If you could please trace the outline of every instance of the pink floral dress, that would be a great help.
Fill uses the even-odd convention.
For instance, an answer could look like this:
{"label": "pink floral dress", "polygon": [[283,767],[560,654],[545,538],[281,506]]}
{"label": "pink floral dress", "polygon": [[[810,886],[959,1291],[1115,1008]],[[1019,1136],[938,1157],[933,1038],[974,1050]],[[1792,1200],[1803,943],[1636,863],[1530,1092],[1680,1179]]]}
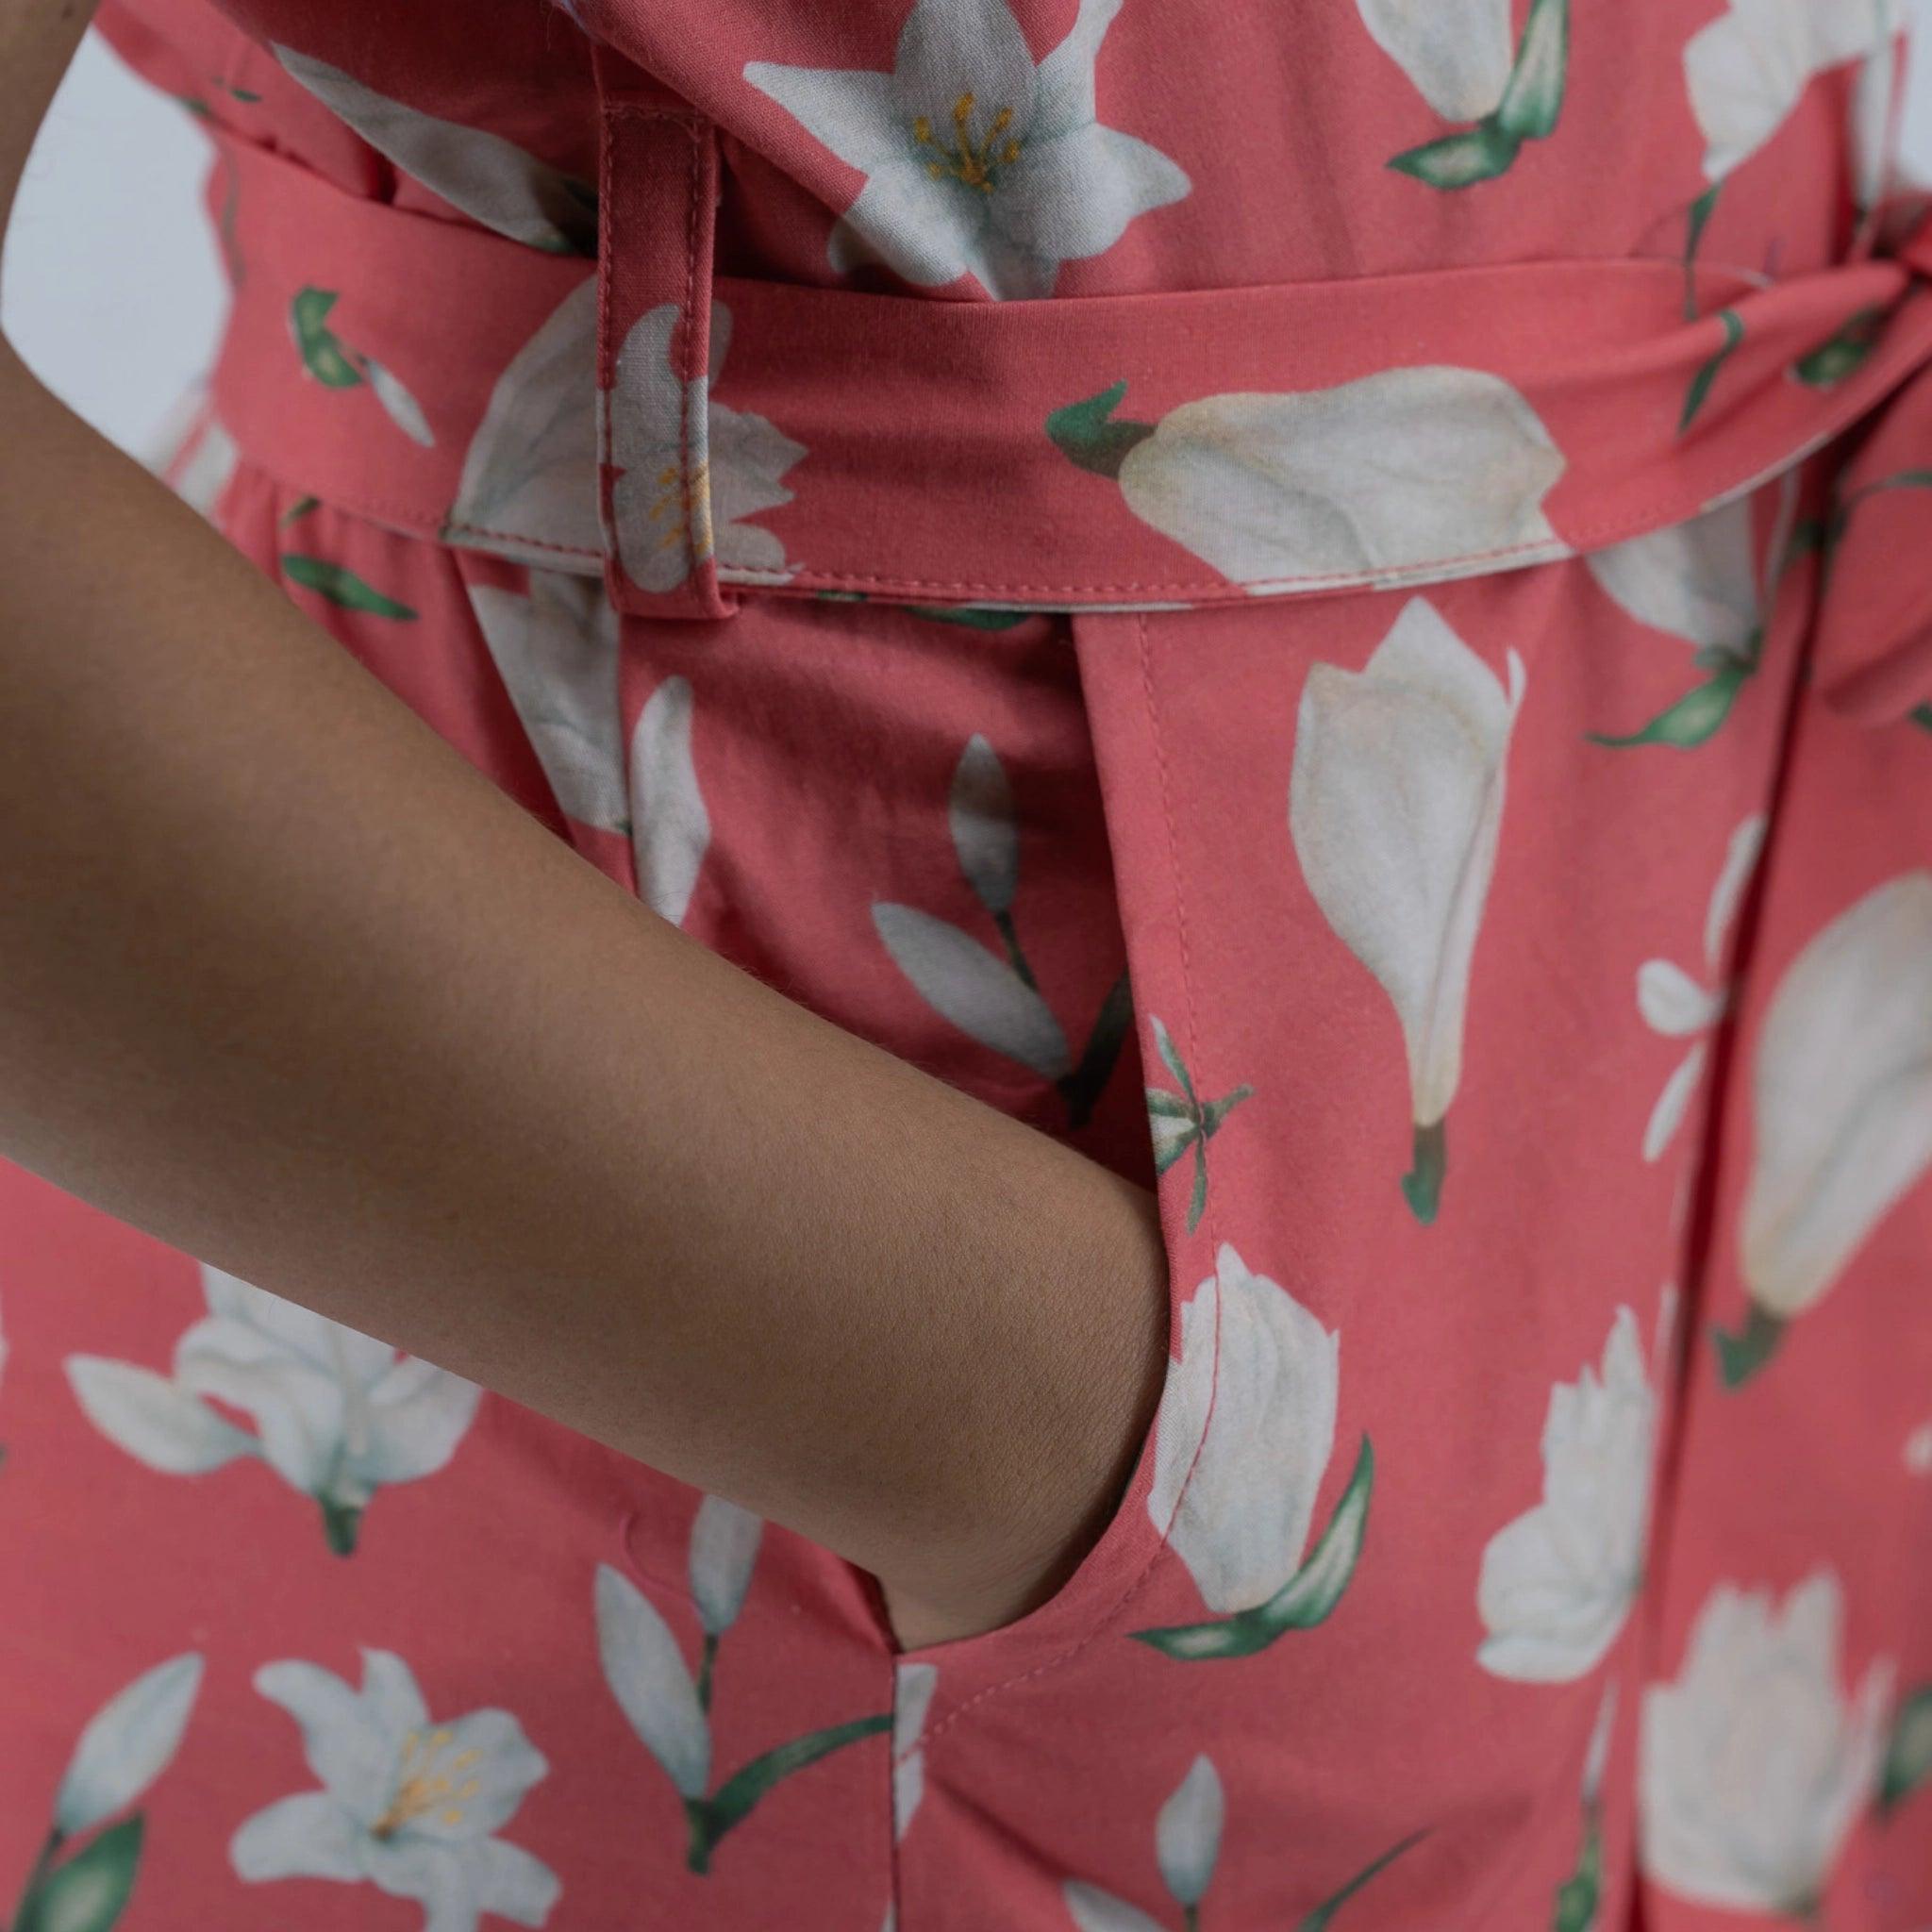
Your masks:
{"label": "pink floral dress", "polygon": [[1751,1925],[1916,1932],[1932,1924],[1932,227],[1896,173],[1898,0],[106,0],[101,31],[204,122],[235,308],[217,365],[164,472],[261,570],[510,795],[658,912],[814,1009],[1158,1190],[1173,1291],[1165,1394],[1117,1515],[1053,1601],[989,1635],[898,1654],[865,1574],[824,1548],[133,1230],[17,1169],[0,1171],[0,1529],[11,1553],[0,1599],[0,1868],[16,1932],[463,1932],[508,1924],[573,1932],[1659,1932]]}

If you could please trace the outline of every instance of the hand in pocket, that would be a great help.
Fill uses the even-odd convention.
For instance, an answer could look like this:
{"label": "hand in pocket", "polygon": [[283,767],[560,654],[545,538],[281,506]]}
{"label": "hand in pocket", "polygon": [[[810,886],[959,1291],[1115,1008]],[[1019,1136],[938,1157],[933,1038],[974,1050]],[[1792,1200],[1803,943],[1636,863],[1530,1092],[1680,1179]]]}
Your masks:
{"label": "hand in pocket", "polygon": [[1167,1261],[1158,1221],[1149,1196],[1133,1246],[1095,1264],[1102,1274],[1085,1283],[1067,1284],[1091,1314],[1091,1331],[1070,1361],[1058,1400],[1013,1404],[996,1447],[983,1457],[994,1491],[981,1513],[989,1533],[936,1553],[919,1575],[874,1576],[886,1618],[899,1650],[913,1650],[1002,1629],[1055,1598],[1102,1540],[1121,1508],[1156,1414],[1169,1367],[1170,1317]]}

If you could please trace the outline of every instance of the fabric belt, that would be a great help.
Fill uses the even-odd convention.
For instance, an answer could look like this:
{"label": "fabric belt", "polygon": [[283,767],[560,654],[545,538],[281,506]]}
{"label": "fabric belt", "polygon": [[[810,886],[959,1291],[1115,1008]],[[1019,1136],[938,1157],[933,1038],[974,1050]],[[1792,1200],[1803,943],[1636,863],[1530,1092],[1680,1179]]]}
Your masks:
{"label": "fabric belt", "polygon": [[[1252,596],[1443,580],[1598,548],[1687,519],[1763,483],[1888,401],[1932,363],[1932,222],[1922,222],[1893,253],[1785,280],[1655,258],[1563,259],[1328,282],[1012,302],[940,300],[716,275],[710,242],[719,170],[709,124],[606,60],[597,256],[560,256],[476,227],[367,200],[228,132],[206,194],[238,281],[213,388],[216,411],[244,455],[288,483],[404,531],[605,578],[629,615],[727,617],[745,591],[1057,609],[1184,607]],[[1932,418],[1923,389],[1892,453]]]}

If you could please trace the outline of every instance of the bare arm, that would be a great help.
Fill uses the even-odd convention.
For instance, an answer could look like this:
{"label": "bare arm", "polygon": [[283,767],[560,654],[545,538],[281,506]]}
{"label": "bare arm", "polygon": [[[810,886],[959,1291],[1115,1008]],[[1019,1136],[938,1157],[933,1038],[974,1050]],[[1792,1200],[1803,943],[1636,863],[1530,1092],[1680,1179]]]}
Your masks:
{"label": "bare arm", "polygon": [[[821,1541],[885,1579],[908,1643],[1006,1623],[1057,1586],[1110,1510],[1151,1415],[1164,1361],[1166,1263],[1152,1197],[1066,1147],[808,1013],[661,921],[524,812],[295,608],[189,507],[67,409],[0,345],[0,1152],[175,1246],[464,1374]],[[91,8],[76,0],[0,0],[0,212]]]}

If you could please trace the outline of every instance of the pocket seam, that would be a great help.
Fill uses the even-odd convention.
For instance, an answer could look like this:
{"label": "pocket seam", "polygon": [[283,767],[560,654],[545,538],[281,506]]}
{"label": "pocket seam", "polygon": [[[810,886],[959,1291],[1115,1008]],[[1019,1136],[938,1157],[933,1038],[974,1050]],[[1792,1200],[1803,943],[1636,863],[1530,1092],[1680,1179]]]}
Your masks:
{"label": "pocket seam", "polygon": [[[1065,1664],[1093,1645],[1152,1578],[1158,1559],[1168,1548],[1211,1425],[1220,1385],[1221,1297],[1216,1295],[1212,1370],[1206,1409],[1191,1459],[1154,1547],[1117,1598],[1060,1652],[982,1688],[926,1729],[922,1742],[929,1746],[968,1713],[993,1697]],[[1158,772],[1174,915],[1180,988],[1189,1065],[1198,1064],[1198,1039],[1183,880],[1170,773],[1155,696],[1147,611],[1134,612],[1136,645],[1148,730]],[[1142,1441],[1141,1456],[1157,1441],[1166,1393],[1178,1371],[1174,1350],[1181,1333],[1180,1275],[1170,1254],[1167,1266],[1169,1324],[1166,1375],[1161,1402]],[[1202,1223],[1210,1257],[1219,1251],[1214,1198],[1210,1190]],[[1109,1541],[1125,1509],[1134,1506],[1124,1500],[1102,1535]],[[1169,1221],[1164,1209],[1161,1218],[1164,1242]],[[996,1643],[1001,1633],[994,1630],[987,1640]]]}

